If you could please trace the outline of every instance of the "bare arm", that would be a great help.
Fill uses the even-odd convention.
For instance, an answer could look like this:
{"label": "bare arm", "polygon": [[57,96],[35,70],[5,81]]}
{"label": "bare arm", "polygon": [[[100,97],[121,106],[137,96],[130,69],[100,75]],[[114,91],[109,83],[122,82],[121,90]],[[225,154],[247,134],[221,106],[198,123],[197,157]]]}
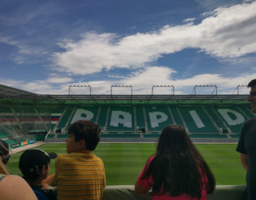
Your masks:
{"label": "bare arm", "polygon": [[41,182],[44,184],[50,185],[51,182],[55,176],[55,172],[54,174],[50,175],[45,179]]}
{"label": "bare arm", "polygon": [[245,154],[240,153],[240,160],[242,164],[242,165],[246,172],[248,171],[248,156],[249,155]]}
{"label": "bare arm", "polygon": [[147,192],[148,192],[149,188],[144,188],[144,187],[140,185],[138,181],[136,181],[135,186],[135,193],[139,194],[143,194]]}
{"label": "bare arm", "polygon": [[37,200],[37,198],[35,194],[32,190],[31,188],[24,179],[18,176],[14,175],[7,175],[7,176],[3,178],[0,182],[0,188],[1,200],[7,200],[20,199],[33,200]]}

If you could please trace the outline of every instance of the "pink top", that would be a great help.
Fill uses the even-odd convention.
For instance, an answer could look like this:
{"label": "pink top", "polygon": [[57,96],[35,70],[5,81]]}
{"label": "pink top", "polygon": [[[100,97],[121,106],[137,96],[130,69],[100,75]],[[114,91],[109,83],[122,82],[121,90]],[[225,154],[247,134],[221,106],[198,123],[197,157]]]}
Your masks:
{"label": "pink top", "polygon": [[[143,177],[143,173],[146,167],[147,170],[149,165],[150,164],[154,157],[155,156],[151,156],[148,161],[144,167],[137,180],[141,186],[143,186],[145,188],[151,188],[152,183],[153,185],[153,179],[151,175],[148,179],[145,179],[141,180],[142,175]],[[152,196],[152,200],[189,200],[199,200],[195,197],[196,198],[187,197],[183,194],[180,196],[176,197],[172,197],[168,195],[168,193],[165,194],[160,196]],[[207,200],[207,195],[206,191],[205,186],[206,185],[208,181],[206,176],[204,176],[204,180],[206,180],[207,181],[203,181],[203,190],[201,192],[201,196],[200,200]],[[200,169],[200,172],[202,175],[201,171]]]}

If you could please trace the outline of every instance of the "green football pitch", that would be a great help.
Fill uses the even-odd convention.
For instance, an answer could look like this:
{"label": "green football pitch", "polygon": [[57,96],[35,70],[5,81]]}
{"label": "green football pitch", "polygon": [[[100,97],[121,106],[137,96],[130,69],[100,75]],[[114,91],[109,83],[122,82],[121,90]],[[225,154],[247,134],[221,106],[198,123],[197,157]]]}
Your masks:
{"label": "green football pitch", "polygon": [[[107,185],[133,185],[146,162],[149,156],[155,153],[156,143],[100,143],[94,153],[103,160],[105,167]],[[239,154],[235,150],[237,145],[233,144],[196,144],[196,146],[203,156],[210,167],[216,179],[216,183],[219,185],[238,185],[245,184],[245,178],[246,174],[239,160]],[[66,150],[65,144],[45,144],[37,147],[49,153],[54,152],[58,154],[63,154]],[[12,155],[7,166],[8,171],[12,174],[22,175],[18,167],[19,158],[22,152]],[[50,174],[54,173],[54,160],[52,160],[50,166]]]}

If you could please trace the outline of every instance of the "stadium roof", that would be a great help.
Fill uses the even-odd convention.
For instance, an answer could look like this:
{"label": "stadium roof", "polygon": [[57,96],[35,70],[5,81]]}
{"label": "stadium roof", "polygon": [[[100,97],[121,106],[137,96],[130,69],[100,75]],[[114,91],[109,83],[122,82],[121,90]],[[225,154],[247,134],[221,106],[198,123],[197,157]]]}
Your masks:
{"label": "stadium roof", "polygon": [[25,91],[0,84],[0,104],[36,104],[45,105],[52,104],[59,105],[57,104],[68,105],[108,105],[112,104],[121,105],[129,105],[143,104],[156,105],[158,104],[163,105],[167,104],[168,105],[175,104],[173,105],[200,104],[226,104],[234,105],[245,104],[249,104],[246,100],[248,97],[248,95],[231,94],[224,94],[216,95],[218,94],[204,95],[193,94],[191,95],[172,95],[174,94],[166,95],[92,95],[94,94],[88,95],[42,95]]}

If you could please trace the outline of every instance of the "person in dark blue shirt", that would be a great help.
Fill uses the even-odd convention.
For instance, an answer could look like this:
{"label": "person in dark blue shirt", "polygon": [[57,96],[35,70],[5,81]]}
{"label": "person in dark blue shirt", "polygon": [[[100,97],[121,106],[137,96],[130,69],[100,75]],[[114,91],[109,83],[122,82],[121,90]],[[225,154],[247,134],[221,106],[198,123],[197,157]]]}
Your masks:
{"label": "person in dark blue shirt", "polygon": [[49,189],[49,186],[43,182],[48,176],[50,169],[49,165],[50,163],[50,159],[54,159],[58,156],[54,153],[51,153],[47,154],[47,153],[39,149],[27,149],[21,156],[19,162],[19,167],[23,175],[23,177],[28,183],[37,196],[38,200],[55,200],[56,198],[56,194],[54,194],[53,190]]}

